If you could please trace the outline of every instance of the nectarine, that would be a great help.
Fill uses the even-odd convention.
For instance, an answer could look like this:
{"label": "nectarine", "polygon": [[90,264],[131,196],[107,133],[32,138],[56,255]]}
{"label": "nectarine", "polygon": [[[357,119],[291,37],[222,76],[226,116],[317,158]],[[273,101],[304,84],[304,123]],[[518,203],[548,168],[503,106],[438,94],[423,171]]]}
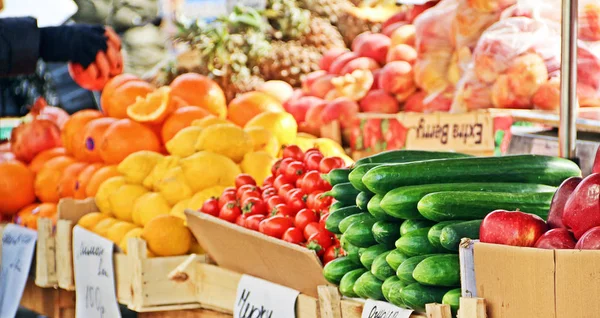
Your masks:
{"label": "nectarine", "polygon": [[391,46],[395,46],[399,44],[404,44],[409,45],[415,47],[415,37],[416,31],[415,26],[411,24],[407,24],[399,27],[392,33],[391,38]]}
{"label": "nectarine", "polygon": [[340,48],[336,47],[337,48],[332,48],[327,51],[323,54],[323,56],[319,62],[319,67],[323,70],[327,71],[328,72],[331,65],[334,60],[338,57],[344,53],[348,52],[348,49],[344,48]]}
{"label": "nectarine", "polygon": [[385,64],[388,50],[391,44],[391,39],[383,34],[370,34],[365,36],[361,43],[357,45],[355,51],[359,56],[364,57],[368,57],[373,59],[377,62],[381,64]]}
{"label": "nectarine", "polygon": [[357,53],[353,52],[346,52],[337,57],[331,64],[329,69],[329,73],[339,75],[346,64],[352,60],[358,58],[359,56]]}
{"label": "nectarine", "polygon": [[409,63],[414,64],[417,58],[417,54],[416,50],[412,47],[406,44],[398,44],[398,45],[391,47],[388,51],[386,58],[386,62],[389,63],[393,61],[404,61]]}
{"label": "nectarine", "polygon": [[414,78],[412,67],[408,62],[402,61],[394,61],[385,65],[381,73],[379,80],[379,87],[389,94],[402,94],[408,91],[414,91],[415,85],[413,78]]}
{"label": "nectarine", "polygon": [[359,105],[354,101],[348,98],[344,97],[340,97],[331,101],[326,105],[321,114],[323,124],[326,124],[334,120],[339,120],[340,124],[342,128],[350,127],[352,123],[356,120],[359,109]]}
{"label": "nectarine", "polygon": [[379,64],[374,59],[367,57],[359,57],[348,62],[342,69],[340,73],[342,75],[346,74],[351,73],[356,70],[374,70],[380,68]]}
{"label": "nectarine", "polygon": [[400,110],[398,101],[394,97],[381,89],[377,90],[373,90],[367,93],[367,94],[359,103],[361,112],[366,112],[381,113],[394,114]]}
{"label": "nectarine", "polygon": [[315,96],[321,98],[325,98],[328,92],[335,89],[335,88],[331,81],[336,75],[328,74],[318,78],[310,85],[308,95]]}
{"label": "nectarine", "polygon": [[547,82],[542,84],[535,93],[532,98],[532,102],[535,108],[544,110],[553,111],[558,111],[560,104],[560,78],[556,77],[552,77]]}
{"label": "nectarine", "polygon": [[323,76],[327,75],[327,72],[324,70],[318,70],[307,74],[307,75],[303,77],[302,82],[302,89],[305,93],[309,93],[310,91],[310,87],[314,81]]}

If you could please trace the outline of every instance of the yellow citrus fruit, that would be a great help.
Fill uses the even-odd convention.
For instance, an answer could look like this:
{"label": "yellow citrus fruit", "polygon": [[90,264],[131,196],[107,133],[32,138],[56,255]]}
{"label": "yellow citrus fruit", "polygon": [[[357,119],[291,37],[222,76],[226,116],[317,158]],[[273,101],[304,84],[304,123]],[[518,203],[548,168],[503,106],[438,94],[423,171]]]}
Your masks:
{"label": "yellow citrus fruit", "polygon": [[218,124],[229,124],[234,125],[233,123],[225,119],[217,117],[213,115],[211,115],[203,118],[192,121],[191,126],[199,127],[202,128],[206,128],[213,125]]}
{"label": "yellow citrus fruit", "polygon": [[311,148],[312,148],[314,144],[314,140],[317,138],[312,139],[298,136],[293,144],[298,146],[302,151],[306,151]]}
{"label": "yellow citrus fruit", "polygon": [[232,160],[225,156],[208,151],[202,151],[180,160],[180,164],[183,170],[187,183],[191,188],[194,193],[216,185],[231,186],[235,185],[235,179],[237,175],[241,174],[241,170]]}
{"label": "yellow citrus fruit", "polygon": [[171,139],[165,145],[168,152],[172,155],[176,155],[182,157],[186,157],[192,155],[195,151],[194,147],[202,130],[202,128],[194,126],[190,126],[182,129]]}
{"label": "yellow citrus fruit", "polygon": [[260,127],[252,127],[245,130],[251,138],[253,142],[253,150],[256,151],[264,150],[265,151],[274,157],[276,157],[279,152],[281,147],[277,138],[268,130],[264,128]]}
{"label": "yellow citrus fruit", "polygon": [[80,218],[77,224],[82,227],[88,230],[92,230],[95,225],[101,221],[109,217],[109,215],[98,212],[93,212],[85,215]]}
{"label": "yellow citrus fruit", "polygon": [[[128,248],[128,240],[131,238],[141,238],[142,233],[143,229],[139,227],[136,227],[125,234],[118,245],[125,254],[127,254]],[[153,257],[155,256],[148,248],[147,251],[147,257]]]}
{"label": "yellow citrus fruit", "polygon": [[251,119],[245,126],[246,129],[254,127],[262,127],[269,130],[278,138],[280,145],[291,145],[296,139],[298,126],[293,116],[286,112],[264,112]]}
{"label": "yellow citrus fruit", "polygon": [[144,194],[148,192],[148,190],[142,186],[138,185],[130,184],[124,184],[116,191],[112,193],[109,197],[110,206],[114,216],[120,220],[131,222],[132,220],[132,214],[135,201]]}
{"label": "yellow citrus fruit", "polygon": [[317,137],[311,134],[303,132],[298,132],[297,135],[298,138],[302,138],[311,139],[316,139]]}
{"label": "yellow citrus fruit", "polygon": [[173,205],[180,201],[191,197],[193,193],[190,187],[187,183],[186,178],[181,167],[174,167],[166,171],[163,177],[156,186],[156,190],[164,197],[169,204]]}
{"label": "yellow citrus fruit", "polygon": [[184,221],[176,216],[168,215],[161,215],[156,217],[145,225],[141,236],[147,243],[150,250],[155,254],[159,256],[173,256],[186,254],[190,250],[192,238],[192,235],[189,229],[184,225]]}
{"label": "yellow citrus fruit", "polygon": [[151,219],[159,215],[165,214],[169,214],[171,207],[167,201],[160,193],[154,192],[149,192],[144,194],[137,199],[134,204],[132,217],[135,224],[141,225],[145,225]]}
{"label": "yellow citrus fruit", "polygon": [[313,143],[313,147],[318,148],[325,157],[334,156],[346,155],[345,151],[341,145],[331,139],[327,138],[319,138],[312,141]]}
{"label": "yellow citrus fruit", "polygon": [[156,190],[156,186],[163,178],[166,172],[170,169],[179,165],[180,157],[178,156],[167,156],[160,159],[156,164],[148,176],[144,179],[143,184],[145,188]]}
{"label": "yellow citrus fruit", "polygon": [[191,198],[190,199],[186,199],[181,201],[174,205],[169,214],[175,216],[176,216],[186,221],[186,217],[184,212],[187,207],[189,202]]}
{"label": "yellow citrus fruit", "polygon": [[263,182],[267,177],[271,175],[271,167],[276,160],[275,158],[268,153],[264,151],[257,151],[255,152],[251,152],[245,155],[243,160],[240,165],[243,172],[248,174],[252,176],[256,181],[259,186],[262,186]]}
{"label": "yellow citrus fruit", "polygon": [[195,145],[195,149],[199,151],[209,151],[223,155],[231,159],[236,162],[240,162],[245,154],[253,150],[252,138],[240,127],[226,124],[219,124],[217,125],[213,125],[203,129],[199,136]]}
{"label": "yellow citrus fruit", "polygon": [[352,166],[355,162],[352,158],[347,155],[343,154],[341,154],[337,156],[341,158],[342,158],[346,166]]}
{"label": "yellow citrus fruit", "polygon": [[141,184],[153,169],[159,160],[163,158],[163,155],[150,151],[138,151],[127,156],[117,167],[118,172],[123,175],[128,183],[137,184]]}
{"label": "yellow citrus fruit", "polygon": [[92,233],[93,232],[101,236],[106,237],[108,231],[112,226],[120,221],[114,218],[109,217],[109,218],[104,219],[96,224],[92,229]]}
{"label": "yellow citrus fruit", "polygon": [[213,197],[219,197],[222,193],[226,187],[218,185],[203,190],[195,194],[190,200],[187,205],[187,209],[197,210],[201,208],[205,201]]}
{"label": "yellow citrus fruit", "polygon": [[112,177],[106,180],[100,185],[96,194],[95,199],[96,204],[101,212],[109,215],[113,214],[111,206],[109,200],[110,195],[115,192],[123,185],[125,185],[126,182],[124,177],[119,176],[117,177]]}
{"label": "yellow citrus fruit", "polygon": [[136,225],[128,222],[120,221],[122,222],[118,222],[110,227],[107,232],[107,238],[112,241],[116,244],[119,244],[124,236],[131,230],[138,228]]}

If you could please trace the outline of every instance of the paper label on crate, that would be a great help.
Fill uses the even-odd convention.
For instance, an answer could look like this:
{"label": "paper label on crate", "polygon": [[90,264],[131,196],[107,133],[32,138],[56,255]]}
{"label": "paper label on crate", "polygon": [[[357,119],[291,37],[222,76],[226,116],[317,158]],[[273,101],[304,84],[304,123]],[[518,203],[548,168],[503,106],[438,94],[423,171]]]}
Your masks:
{"label": "paper label on crate", "polygon": [[117,301],[116,294],[113,261],[113,242],[86,230],[76,225],[73,231],[73,257],[76,291],[76,317],[81,318],[104,318],[121,317]]}
{"label": "paper label on crate", "polygon": [[409,318],[414,310],[407,309],[401,308],[387,302],[379,301],[368,299],[364,304],[362,313],[361,318]]}
{"label": "paper label on crate", "polygon": [[35,243],[37,239],[37,232],[14,224],[8,224],[4,229],[2,235],[2,253],[0,261],[0,317],[15,317],[27,280],[35,249]]}
{"label": "paper label on crate", "polygon": [[234,318],[249,318],[262,317],[264,318],[295,317],[295,305],[299,292],[293,289],[269,282],[261,279],[246,275],[242,275],[237,288],[236,299],[234,304],[233,315]]}

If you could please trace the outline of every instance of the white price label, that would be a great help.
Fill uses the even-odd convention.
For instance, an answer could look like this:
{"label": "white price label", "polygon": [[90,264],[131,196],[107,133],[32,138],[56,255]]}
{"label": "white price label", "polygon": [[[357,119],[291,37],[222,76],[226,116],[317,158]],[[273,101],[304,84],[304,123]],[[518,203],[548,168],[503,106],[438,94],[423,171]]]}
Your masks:
{"label": "white price label", "polygon": [[398,307],[392,304],[386,302],[369,299],[365,302],[362,313],[361,318],[408,318],[412,315],[413,310],[406,309]]}
{"label": "white price label", "polygon": [[76,317],[83,318],[107,317],[114,318],[121,317],[116,297],[113,261],[113,242],[77,226],[73,230],[73,257],[75,277],[76,293]]}
{"label": "white price label", "polygon": [[3,229],[2,242],[2,255],[0,266],[0,317],[15,317],[27,280],[34,253],[37,236],[37,232],[14,224],[9,224]]}
{"label": "white price label", "polygon": [[295,312],[295,305],[299,292],[290,288],[279,285],[247,275],[243,275],[238,285],[234,307],[233,318],[248,318],[257,317],[272,318],[287,317],[291,318],[296,317]]}

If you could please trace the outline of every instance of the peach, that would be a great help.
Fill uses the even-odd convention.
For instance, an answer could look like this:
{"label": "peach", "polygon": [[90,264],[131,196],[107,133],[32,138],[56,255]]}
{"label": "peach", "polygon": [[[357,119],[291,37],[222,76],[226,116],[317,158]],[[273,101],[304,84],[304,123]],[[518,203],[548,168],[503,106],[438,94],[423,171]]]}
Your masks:
{"label": "peach", "polygon": [[378,69],[373,71],[372,70],[373,79],[373,83],[370,89],[371,90],[379,89],[379,80],[381,76],[382,70],[383,69]]}
{"label": "peach", "polygon": [[404,104],[403,111],[408,112],[423,112],[424,110],[424,106],[423,102],[427,95],[427,93],[423,91],[419,91],[413,94],[414,95],[409,96]]}
{"label": "peach", "polygon": [[431,8],[440,2],[440,0],[436,0],[432,1],[429,1],[423,4],[415,5],[413,5],[411,9],[407,12],[407,18],[410,23],[413,23],[416,18],[422,13],[428,9]]}
{"label": "peach", "polygon": [[413,78],[414,76],[411,65],[404,61],[394,61],[385,65],[381,73],[379,80],[379,87],[389,94],[401,94],[407,91],[414,89],[415,85]]}
{"label": "peach", "polygon": [[323,76],[322,76],[313,81],[309,88],[309,95],[321,98],[325,98],[328,92],[335,88],[331,81],[336,75],[328,74]]}
{"label": "peach", "polygon": [[414,64],[417,58],[417,54],[416,50],[412,47],[406,44],[398,44],[398,45],[391,47],[386,57],[386,62],[389,63],[393,61],[404,61],[409,63]]}
{"label": "peach", "polygon": [[387,26],[382,29],[381,33],[391,38],[392,35],[395,30],[404,25],[408,24],[408,22],[396,22]]}
{"label": "peach", "polygon": [[300,123],[306,121],[308,111],[313,108],[321,104],[327,103],[322,99],[317,97],[311,96],[306,96],[298,99],[294,101],[290,101],[286,107],[286,111],[290,113],[295,118],[297,123]]}
{"label": "peach", "polygon": [[417,91],[418,88],[416,86],[412,86],[412,87],[406,90],[396,94],[395,95],[396,100],[400,103],[402,103],[404,102]]}
{"label": "peach", "polygon": [[451,29],[454,47],[460,48],[461,47],[475,47],[482,33],[491,25],[498,21],[498,14],[477,12],[477,10],[468,7],[467,3],[461,2],[456,12],[455,18],[452,22]]}
{"label": "peach", "polygon": [[288,99],[292,97],[294,92],[294,88],[288,83],[283,81],[277,80],[269,80],[260,85],[257,90],[265,93],[270,95],[274,97],[282,103],[285,103]]}
{"label": "peach", "polygon": [[538,54],[530,53],[517,57],[507,71],[506,74],[509,78],[509,87],[515,95],[526,97],[530,97],[538,90],[539,86],[548,80],[548,72],[543,59]]}
{"label": "peach", "polygon": [[577,93],[580,107],[596,107],[600,106],[600,95],[595,88],[591,86],[586,84],[578,83],[577,88]]}
{"label": "peach", "polygon": [[356,51],[356,48],[362,44],[362,40],[363,42],[369,35],[373,34],[372,32],[368,31],[366,31],[356,36],[353,40],[351,44],[351,49],[352,51]]}
{"label": "peach", "polygon": [[434,55],[430,55],[418,60],[413,67],[414,79],[417,86],[429,93],[443,91],[451,85],[447,77],[447,75],[450,64],[452,53],[440,51]]}
{"label": "peach", "polygon": [[591,43],[579,44],[577,52],[578,56],[577,64],[578,64],[577,72],[578,76],[578,84],[584,84],[596,89],[600,89],[600,42]]}
{"label": "peach", "polygon": [[302,82],[302,90],[306,93],[310,92],[310,87],[313,83],[315,81],[319,78],[328,74],[325,70],[317,70],[319,71],[314,71],[310,73],[303,77]]}
{"label": "peach", "polygon": [[395,46],[399,44],[404,44],[409,45],[415,47],[415,41],[416,31],[415,26],[411,24],[407,24],[399,27],[392,33],[391,38],[391,46]]}
{"label": "peach", "polygon": [[322,113],[327,103],[323,102],[314,106],[309,109],[308,110],[305,117],[305,123],[307,124],[307,128],[311,129],[315,129],[320,132],[320,128],[323,124],[322,119]]}
{"label": "peach", "polygon": [[340,97],[331,101],[326,105],[321,114],[322,122],[325,124],[329,123],[334,120],[339,120],[340,124],[343,128],[349,125],[354,122],[359,111],[359,105],[354,101],[348,98],[344,97]]}
{"label": "peach", "polygon": [[392,114],[396,113],[400,111],[399,103],[394,97],[381,89],[376,90],[372,90],[359,102],[361,112],[385,113]]}
{"label": "peach", "polygon": [[329,69],[334,60],[338,57],[344,53],[348,52],[348,50],[349,49],[336,47],[337,48],[334,48],[330,49],[323,54],[323,56],[319,62],[319,67],[323,70],[329,72]]}
{"label": "peach", "polygon": [[393,24],[402,22],[405,23],[407,22],[407,11],[403,10],[393,15],[389,18],[382,24],[381,28],[384,29]]}
{"label": "peach", "polygon": [[462,102],[466,109],[464,109],[465,111],[470,110],[485,109],[493,107],[491,97],[491,86],[480,82],[467,82],[457,96],[458,100]]}
{"label": "peach", "polygon": [[478,11],[486,13],[496,13],[501,11],[515,4],[518,0],[467,0],[467,4],[472,8]]}
{"label": "peach", "polygon": [[339,96],[344,96],[356,101],[357,101],[364,97],[371,88],[373,84],[374,80],[373,75],[370,70],[356,70],[351,73],[343,75],[335,78],[330,82],[334,85]]}
{"label": "peach", "polygon": [[510,77],[507,75],[500,75],[492,87],[491,96],[492,101],[493,105],[497,108],[505,108],[526,109],[531,108],[531,104],[529,96],[523,96],[517,95],[512,91],[510,83]]}
{"label": "peach", "polygon": [[368,57],[360,57],[350,61],[343,67],[341,71],[341,75],[351,73],[356,70],[374,70],[380,68],[379,64],[373,59]]}
{"label": "peach", "polygon": [[424,99],[423,104],[424,102],[424,108],[423,113],[439,112],[449,112],[452,104],[452,100],[448,97],[444,96],[444,94],[438,94],[434,97],[432,96],[428,96]]}
{"label": "peach", "polygon": [[359,56],[364,57],[368,57],[373,59],[380,64],[384,64],[386,61],[386,56],[391,44],[391,39],[383,34],[371,34],[364,37],[360,44],[356,47],[355,51]]}
{"label": "peach", "polygon": [[532,103],[535,108],[544,110],[555,111],[559,109],[560,103],[560,79],[557,77],[552,77],[547,82],[542,84],[535,93],[532,98]]}
{"label": "peach", "polygon": [[579,29],[579,38],[583,40],[590,41],[600,41],[600,5],[593,3],[589,3],[584,6],[582,11],[579,15],[578,25]]}
{"label": "peach", "polygon": [[331,64],[329,68],[329,73],[338,75],[341,74],[341,71],[346,64],[352,60],[358,58],[359,56],[357,53],[353,52],[346,52],[337,57]]}

